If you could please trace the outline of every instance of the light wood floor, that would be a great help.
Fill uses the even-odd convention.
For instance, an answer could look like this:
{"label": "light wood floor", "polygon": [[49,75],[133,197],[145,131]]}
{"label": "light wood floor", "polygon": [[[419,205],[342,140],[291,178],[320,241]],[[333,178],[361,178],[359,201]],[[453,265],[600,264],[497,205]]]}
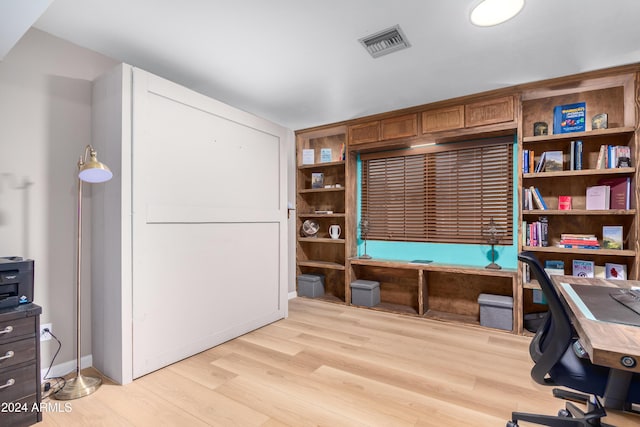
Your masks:
{"label": "light wood floor", "polygon": [[[92,395],[70,402],[70,411],[45,412],[43,426],[317,426],[504,426],[514,410],[553,414],[565,404],[551,396],[551,388],[535,384],[529,376],[528,338],[482,328],[408,317],[300,298],[290,301],[289,317],[141,378],[126,386],[106,384]],[[620,427],[640,425],[640,416],[610,411],[606,421]]]}

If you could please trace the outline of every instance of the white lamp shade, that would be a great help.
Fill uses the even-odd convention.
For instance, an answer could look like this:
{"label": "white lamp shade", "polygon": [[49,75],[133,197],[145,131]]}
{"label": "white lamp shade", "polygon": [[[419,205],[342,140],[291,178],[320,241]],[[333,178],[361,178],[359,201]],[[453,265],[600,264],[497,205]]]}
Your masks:
{"label": "white lamp shade", "polygon": [[478,26],[493,26],[504,22],[514,17],[521,11],[525,4],[525,0],[484,0],[473,9],[470,16],[471,22]]}
{"label": "white lamp shade", "polygon": [[99,162],[89,162],[80,170],[78,175],[81,180],[85,182],[94,183],[99,183],[109,181],[113,175],[107,166]]}

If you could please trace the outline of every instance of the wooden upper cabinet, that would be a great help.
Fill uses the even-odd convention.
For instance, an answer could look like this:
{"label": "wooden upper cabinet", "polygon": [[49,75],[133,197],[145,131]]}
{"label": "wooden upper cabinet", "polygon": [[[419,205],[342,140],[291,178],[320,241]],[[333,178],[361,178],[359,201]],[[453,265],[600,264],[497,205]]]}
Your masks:
{"label": "wooden upper cabinet", "polygon": [[375,142],[379,141],[379,135],[380,121],[375,121],[349,126],[348,137],[349,145],[366,143],[371,142]]}
{"label": "wooden upper cabinet", "polygon": [[381,139],[385,140],[417,136],[417,114],[410,114],[386,119],[381,121]]}
{"label": "wooden upper cabinet", "polygon": [[513,121],[515,116],[514,107],[514,100],[512,96],[505,97],[482,101],[465,105],[465,127],[472,127]]}
{"label": "wooden upper cabinet", "polygon": [[417,114],[410,114],[358,124],[349,127],[349,145],[359,144],[382,141],[415,136],[417,135]]}
{"label": "wooden upper cabinet", "polygon": [[443,108],[422,112],[422,134],[440,131],[464,128],[464,106],[461,105]]}

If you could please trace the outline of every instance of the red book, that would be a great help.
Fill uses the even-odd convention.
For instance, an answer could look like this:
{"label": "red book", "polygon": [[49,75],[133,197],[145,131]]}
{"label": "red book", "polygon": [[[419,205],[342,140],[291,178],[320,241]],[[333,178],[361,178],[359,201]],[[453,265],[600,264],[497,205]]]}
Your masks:
{"label": "red book", "polygon": [[561,210],[571,210],[572,208],[572,200],[571,196],[558,196],[558,209]]}
{"label": "red book", "polygon": [[629,209],[630,187],[630,177],[619,177],[617,178],[604,178],[598,181],[598,185],[608,185],[610,188],[610,209],[620,209],[622,210]]}

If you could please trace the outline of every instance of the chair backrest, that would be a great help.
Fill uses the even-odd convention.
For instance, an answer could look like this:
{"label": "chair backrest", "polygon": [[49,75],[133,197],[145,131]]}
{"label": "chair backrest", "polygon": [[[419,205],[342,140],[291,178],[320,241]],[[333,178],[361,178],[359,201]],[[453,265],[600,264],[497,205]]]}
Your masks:
{"label": "chair backrest", "polygon": [[518,259],[528,265],[531,273],[537,280],[547,301],[549,312],[543,324],[537,331],[530,345],[530,354],[535,363],[531,373],[532,379],[541,384],[553,384],[553,379],[548,378],[547,374],[561,358],[573,340],[574,332],[571,322],[561,299],[549,277],[533,253],[524,251],[518,255]]}

